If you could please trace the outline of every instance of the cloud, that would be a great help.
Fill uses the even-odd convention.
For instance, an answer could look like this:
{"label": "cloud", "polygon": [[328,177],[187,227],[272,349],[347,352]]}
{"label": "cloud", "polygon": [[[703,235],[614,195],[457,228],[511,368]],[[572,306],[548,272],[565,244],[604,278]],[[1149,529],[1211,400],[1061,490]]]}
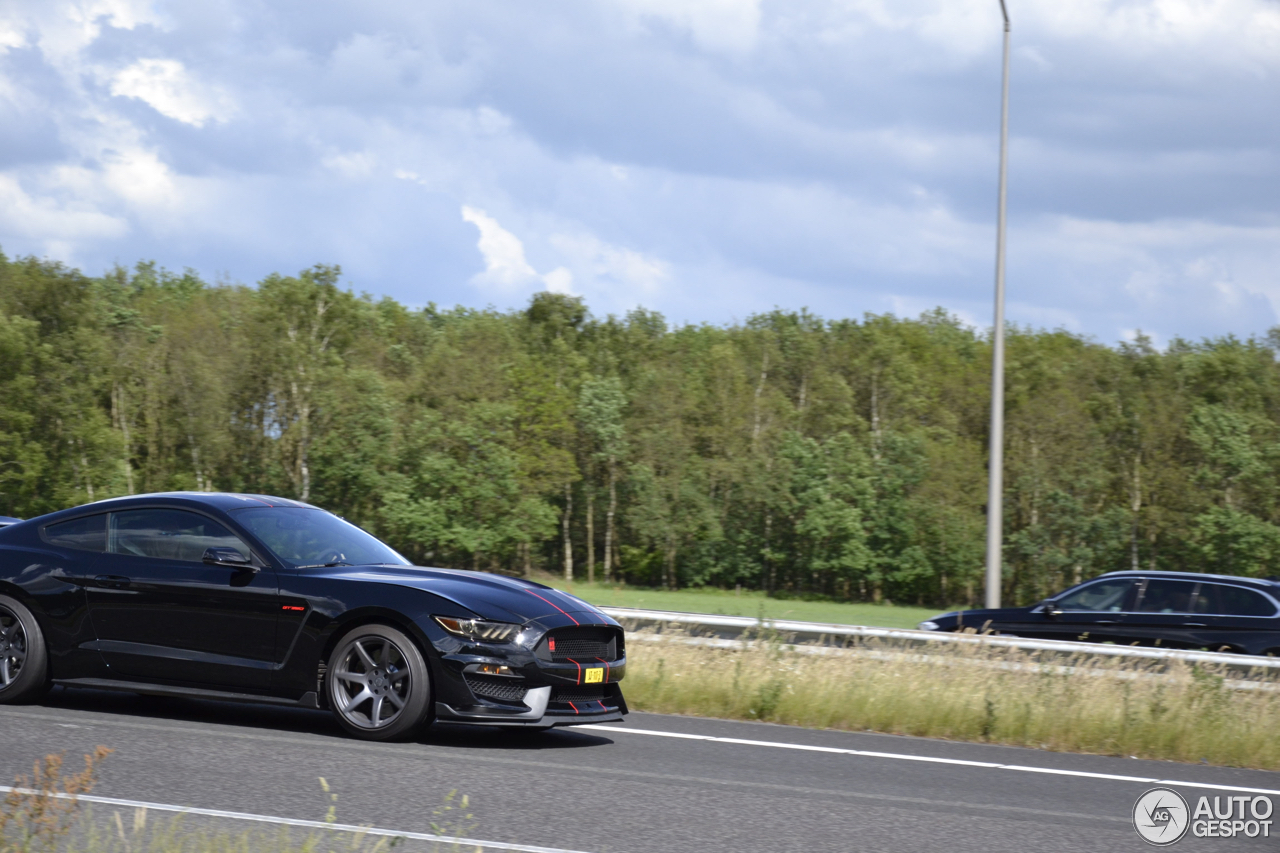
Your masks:
{"label": "cloud", "polygon": [[624,304],[630,307],[659,297],[661,287],[670,277],[670,266],[661,260],[633,250],[609,244],[588,233],[580,232],[572,234],[552,234],[548,242],[566,259],[570,268],[576,271],[584,289],[608,304]]}
{"label": "cloud", "polygon": [[548,291],[568,295],[574,295],[573,284],[574,279],[571,271],[564,267],[558,267],[542,277]]}
{"label": "cloud", "polygon": [[690,33],[701,47],[717,51],[745,51],[755,45],[762,17],[760,0],[620,0],[620,5],[640,20],[659,20]]}
{"label": "cloud", "polygon": [[[598,314],[643,304],[684,320],[721,322],[780,306],[840,317],[942,305],[973,319],[990,317],[1000,67],[998,6],[985,0],[568,0],[548,7],[507,0],[479,4],[313,3],[305,8],[243,0],[13,0],[0,6],[0,204],[0,244],[8,255],[34,252],[81,264],[91,273],[140,257],[246,281],[323,262],[341,263],[356,287],[412,302],[516,305],[541,288],[582,295]],[[1272,0],[1027,0],[1014,5],[1009,275],[1011,321],[1065,326],[1109,341],[1139,327],[1164,336],[1259,332],[1277,321],[1280,260],[1280,112],[1269,110],[1280,69],[1280,6]]]}
{"label": "cloud", "polygon": [[100,213],[90,205],[71,200],[61,205],[44,194],[32,195],[11,177],[0,175],[0,227],[6,234],[27,236],[42,240],[56,239],[61,246],[74,245],[83,241],[95,239],[118,239],[128,232],[128,224],[121,219]]}
{"label": "cloud", "polygon": [[481,210],[463,205],[462,210],[462,219],[473,224],[479,229],[478,247],[485,263],[485,271],[473,277],[473,282],[479,286],[508,292],[516,290],[538,278],[537,273],[526,259],[523,244],[515,235],[505,229],[494,219]]}
{"label": "cloud", "polygon": [[524,245],[520,239],[502,227],[495,219],[479,209],[464,205],[462,209],[462,219],[475,225],[480,233],[477,246],[485,262],[484,271],[472,277],[472,283],[476,286],[506,295],[526,290],[530,285],[541,283],[551,292],[573,295],[574,274],[566,267],[558,267],[543,275],[539,275],[526,259]]}
{"label": "cloud", "polygon": [[231,111],[230,101],[225,95],[212,91],[194,79],[180,61],[170,59],[142,59],[117,72],[111,80],[111,93],[117,96],[137,98],[167,117],[198,127],[211,120],[225,120]]}
{"label": "cloud", "polygon": [[[525,243],[483,210],[463,205],[461,219],[476,226],[479,232],[477,245],[485,265],[484,270],[472,277],[472,284],[487,291],[506,296],[525,293],[539,285],[552,292],[585,296],[600,309],[624,310],[661,296],[661,287],[671,276],[670,266],[662,260],[628,248],[613,245],[582,229],[570,233],[554,232],[546,235],[544,253],[563,262],[545,274],[539,274],[526,257]],[[412,180],[418,176],[401,171],[399,177]]]}

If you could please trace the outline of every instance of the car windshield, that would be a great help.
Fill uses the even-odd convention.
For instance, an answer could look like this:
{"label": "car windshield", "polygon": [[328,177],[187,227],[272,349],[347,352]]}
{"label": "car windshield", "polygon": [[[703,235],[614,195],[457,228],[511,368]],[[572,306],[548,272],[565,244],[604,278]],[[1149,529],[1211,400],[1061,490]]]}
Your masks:
{"label": "car windshield", "polygon": [[255,507],[232,510],[232,517],[257,537],[278,557],[294,568],[310,568],[334,565],[410,565],[409,561],[379,540],[357,527],[323,510],[307,508],[273,507]]}

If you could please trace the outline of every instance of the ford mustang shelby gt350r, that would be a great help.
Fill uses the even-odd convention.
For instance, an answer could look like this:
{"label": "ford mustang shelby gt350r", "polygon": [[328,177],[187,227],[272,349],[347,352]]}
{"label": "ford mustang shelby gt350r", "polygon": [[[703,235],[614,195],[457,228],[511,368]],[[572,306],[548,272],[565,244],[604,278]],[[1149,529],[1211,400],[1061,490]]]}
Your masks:
{"label": "ford mustang shelby gt350r", "polygon": [[417,567],[370,534],[321,509],[289,499],[258,495],[215,493],[170,493],[117,498],[68,509],[0,528],[0,703],[29,699],[52,685],[328,708],[346,731],[357,737],[382,740],[403,737],[429,721],[537,728],[617,720],[628,711],[618,683],[626,671],[624,632],[616,621],[576,597],[530,581],[477,572]]}

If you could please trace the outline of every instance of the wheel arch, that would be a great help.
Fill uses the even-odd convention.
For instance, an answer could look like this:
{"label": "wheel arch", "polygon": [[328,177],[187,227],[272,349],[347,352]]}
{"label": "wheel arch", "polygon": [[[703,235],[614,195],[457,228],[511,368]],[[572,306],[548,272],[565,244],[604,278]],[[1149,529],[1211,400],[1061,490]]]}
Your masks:
{"label": "wheel arch", "polygon": [[[401,631],[414,643],[427,665],[429,684],[433,698],[436,685],[439,681],[438,664],[430,640],[413,619],[394,609],[380,606],[366,606],[349,611],[336,619],[328,626],[327,633],[322,644],[319,658],[316,662],[317,668],[324,667],[327,676],[328,662],[341,638],[353,629],[363,625],[384,624]],[[320,689],[316,698],[322,708],[329,708],[327,690]],[[434,708],[434,699],[429,705]],[[429,716],[434,710],[429,710]]]}
{"label": "wheel arch", "polygon": [[0,595],[5,595],[20,601],[34,613],[36,609],[31,606],[34,601],[34,597],[22,587],[14,581],[0,577]]}
{"label": "wheel arch", "polygon": [[49,629],[45,623],[46,617],[44,610],[38,603],[38,598],[13,580],[0,579],[0,594],[15,599],[31,612],[43,634],[48,635]]}

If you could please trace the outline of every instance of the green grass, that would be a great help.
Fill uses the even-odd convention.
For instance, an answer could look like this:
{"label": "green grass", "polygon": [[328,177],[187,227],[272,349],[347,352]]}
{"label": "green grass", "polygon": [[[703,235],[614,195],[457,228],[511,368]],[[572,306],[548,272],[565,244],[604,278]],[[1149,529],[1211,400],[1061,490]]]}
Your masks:
{"label": "green grass", "polygon": [[573,594],[595,605],[644,609],[766,618],[894,628],[915,628],[919,622],[942,612],[938,609],[906,606],[795,600],[767,598],[762,592],[745,591],[739,592],[712,589],[686,589],[674,591],[598,583],[594,585],[583,582],[566,583],[563,579],[543,577],[540,581]]}
{"label": "green grass", "polygon": [[1163,671],[1153,663],[1084,655],[1068,660],[984,645],[940,646],[922,655],[919,648],[876,642],[864,643],[858,653],[813,655],[762,642],[745,649],[717,649],[671,641],[649,641],[634,631],[628,644],[628,671],[623,687],[632,710],[731,719],[764,720],[805,727],[880,732],[1091,753],[1280,770],[1280,683],[1274,675],[1255,674],[1264,689],[1234,689],[1231,682],[1242,676],[1223,669],[1170,662]]}

